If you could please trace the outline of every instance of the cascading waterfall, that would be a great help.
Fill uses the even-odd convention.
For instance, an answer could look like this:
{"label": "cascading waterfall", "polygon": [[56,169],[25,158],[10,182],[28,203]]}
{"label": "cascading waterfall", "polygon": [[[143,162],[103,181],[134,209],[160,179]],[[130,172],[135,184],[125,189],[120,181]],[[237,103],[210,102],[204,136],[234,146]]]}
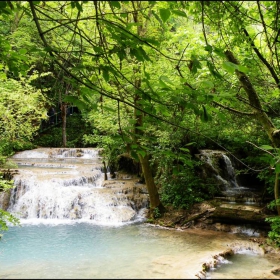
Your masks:
{"label": "cascading waterfall", "polygon": [[223,151],[209,150],[201,150],[200,153],[200,157],[210,168],[212,173],[219,183],[223,186],[225,191],[227,191],[233,188],[239,188],[238,184],[236,180],[235,172],[231,161],[227,155]]}
{"label": "cascading waterfall", "polygon": [[239,187],[237,182],[236,179],[234,168],[233,169],[232,163],[228,156],[225,154],[223,154],[223,158],[225,163],[228,176],[228,181],[230,182],[231,186],[233,186],[235,188]]}
{"label": "cascading waterfall", "polygon": [[[261,203],[262,195],[261,191],[253,186],[249,187],[239,185],[238,182],[233,165],[230,159],[224,151],[214,150],[200,150],[200,154],[196,155],[204,162],[201,169],[202,170],[201,174],[206,179],[210,178],[212,179],[211,183],[214,184],[218,191],[218,195],[214,198],[218,202],[220,202],[218,208],[221,213],[227,213],[224,218],[217,217],[215,226],[223,230],[229,230],[234,233],[241,233],[258,236],[261,234],[259,226],[257,227],[249,222],[245,225],[240,218],[240,225],[236,225],[230,214],[234,215],[238,215],[250,216],[250,212],[257,213],[261,213],[263,207]],[[228,225],[231,221],[234,225]],[[226,216],[229,218],[227,222]],[[242,211],[239,214],[238,211]],[[220,222],[220,225],[216,224]]]}
{"label": "cascading waterfall", "polygon": [[135,180],[112,180],[104,181],[101,158],[97,149],[88,148],[82,149],[52,148],[39,148],[34,150],[19,152],[11,158],[18,166],[19,173],[14,176],[14,188],[11,192],[8,209],[8,211],[21,219],[21,222],[51,222],[84,221],[99,224],[117,224],[135,222],[140,219],[144,219],[144,213],[148,206],[148,196],[146,191],[143,191],[144,185],[140,184]]}
{"label": "cascading waterfall", "polygon": [[239,185],[237,181],[235,171],[232,163],[230,159],[224,151],[212,150],[200,150],[199,158],[207,165],[205,169],[208,177],[213,177],[216,179],[217,183],[221,189],[221,193],[226,201],[234,203],[236,202],[240,203],[253,204],[257,204],[260,200],[260,196],[259,192],[255,189],[244,186]]}

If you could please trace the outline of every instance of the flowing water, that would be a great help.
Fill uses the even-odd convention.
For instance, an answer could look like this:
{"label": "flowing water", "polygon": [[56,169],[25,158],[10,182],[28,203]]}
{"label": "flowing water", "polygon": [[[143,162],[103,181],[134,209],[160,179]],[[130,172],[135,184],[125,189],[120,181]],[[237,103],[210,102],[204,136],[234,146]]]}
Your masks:
{"label": "flowing water", "polygon": [[[105,181],[98,149],[53,149],[41,148],[19,153],[12,158],[19,165],[19,174],[14,176],[15,186],[9,198],[7,210],[21,219],[21,227],[12,226],[4,235],[0,243],[0,279],[82,279],[151,278],[195,279],[201,276],[202,265],[212,260],[214,256],[226,250],[238,241],[241,245],[249,239],[247,235],[197,230],[173,230],[152,226],[144,223],[148,200],[147,192],[144,185],[138,183],[135,179],[127,177]],[[242,251],[242,245],[230,260],[220,259],[218,267],[205,274],[205,278],[217,279],[222,278],[277,278],[276,274],[271,272],[279,267],[279,262],[251,249]],[[1,202],[3,207],[5,198]]]}

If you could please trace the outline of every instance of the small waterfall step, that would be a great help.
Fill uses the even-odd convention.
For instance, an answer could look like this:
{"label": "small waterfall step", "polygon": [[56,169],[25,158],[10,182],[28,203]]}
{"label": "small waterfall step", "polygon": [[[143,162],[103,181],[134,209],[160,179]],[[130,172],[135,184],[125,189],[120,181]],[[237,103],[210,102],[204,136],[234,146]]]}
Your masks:
{"label": "small waterfall step", "polygon": [[145,219],[145,212],[143,210],[148,208],[149,203],[147,191],[143,191],[145,186],[137,183],[136,178],[126,179],[112,179],[105,181],[104,178],[102,159],[98,149],[88,148],[81,149],[53,148],[39,148],[33,150],[25,151],[18,153],[10,159],[19,165],[18,173],[13,176],[15,188],[11,190],[9,197],[0,198],[0,206],[25,222],[37,220],[38,222],[47,221],[76,221],[93,222],[97,224],[121,224]]}

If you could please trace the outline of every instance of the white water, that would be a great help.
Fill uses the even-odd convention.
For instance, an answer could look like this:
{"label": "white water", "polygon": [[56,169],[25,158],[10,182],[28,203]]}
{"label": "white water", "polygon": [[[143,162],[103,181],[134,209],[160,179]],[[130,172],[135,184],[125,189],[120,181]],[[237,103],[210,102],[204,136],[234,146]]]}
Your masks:
{"label": "white water", "polygon": [[101,170],[102,166],[98,150],[94,149],[54,149],[41,148],[36,150],[26,151],[16,154],[13,158],[14,162],[20,167],[19,174],[14,177],[14,183],[16,187],[12,190],[8,211],[21,219],[22,223],[38,222],[49,223],[65,222],[73,220],[76,220],[98,224],[121,224],[125,222],[134,222],[142,218],[143,209],[148,206],[148,195],[140,194],[140,190],[144,187],[132,180],[117,180],[104,182],[104,175]]}

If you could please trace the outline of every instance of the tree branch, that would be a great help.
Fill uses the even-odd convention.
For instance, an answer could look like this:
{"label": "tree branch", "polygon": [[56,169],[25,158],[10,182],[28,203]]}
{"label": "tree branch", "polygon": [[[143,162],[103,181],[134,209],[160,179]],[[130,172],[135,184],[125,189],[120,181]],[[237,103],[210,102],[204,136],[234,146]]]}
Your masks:
{"label": "tree branch", "polygon": [[213,101],[214,104],[229,111],[240,115],[247,116],[252,116],[256,114],[252,112],[251,113],[239,111],[230,107],[223,105],[215,101]]}
{"label": "tree branch", "polygon": [[275,81],[278,88],[280,89],[280,86],[279,79],[273,68],[268,62],[262,55],[256,47],[253,41],[245,28],[243,30],[245,34],[248,39],[249,42],[253,48],[253,49],[259,58],[268,69]]}

